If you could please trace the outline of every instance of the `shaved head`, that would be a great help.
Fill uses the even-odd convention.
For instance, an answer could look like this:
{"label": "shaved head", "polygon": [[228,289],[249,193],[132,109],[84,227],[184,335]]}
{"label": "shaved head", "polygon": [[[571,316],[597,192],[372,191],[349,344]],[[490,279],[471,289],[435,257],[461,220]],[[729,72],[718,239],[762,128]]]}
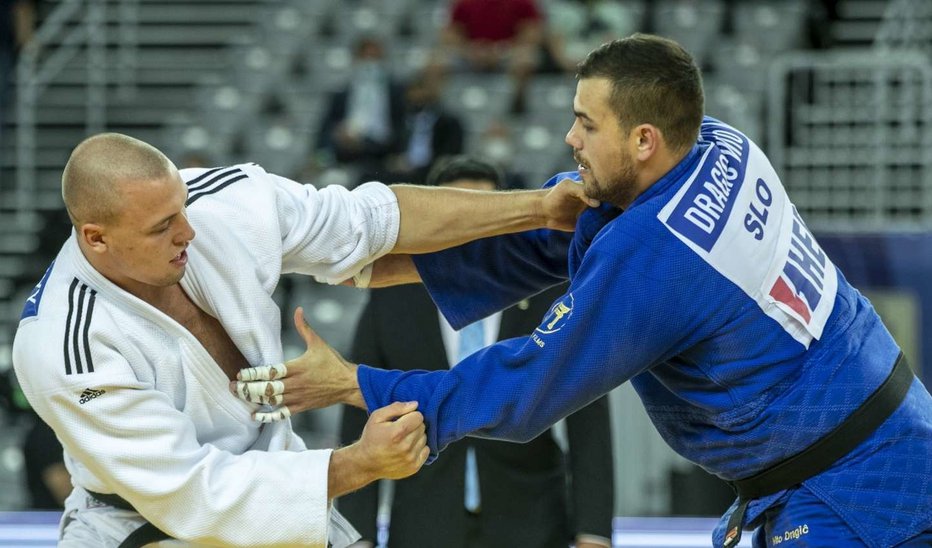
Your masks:
{"label": "shaved head", "polygon": [[77,227],[85,223],[106,223],[114,221],[122,210],[122,185],[133,182],[148,181],[171,177],[176,169],[170,160],[156,148],[140,140],[117,133],[103,133],[91,137],[83,141],[74,149],[64,170],[62,178],[62,196],[71,221]]}

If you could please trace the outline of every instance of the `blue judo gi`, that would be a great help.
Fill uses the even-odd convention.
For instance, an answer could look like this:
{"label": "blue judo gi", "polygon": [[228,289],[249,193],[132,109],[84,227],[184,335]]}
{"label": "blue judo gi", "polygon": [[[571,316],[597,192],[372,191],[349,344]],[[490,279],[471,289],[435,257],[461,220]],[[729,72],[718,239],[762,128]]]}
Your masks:
{"label": "blue judo gi", "polygon": [[[713,118],[704,119],[697,144],[677,166],[638,197],[624,212],[607,205],[584,212],[573,235],[543,230],[482,240],[452,250],[416,257],[417,267],[434,300],[455,327],[463,326],[568,277],[572,283],[531,336],[504,341],[477,352],[447,372],[405,372],[359,367],[358,380],[369,410],[396,401],[417,400],[426,419],[429,445],[434,456],[450,442],[468,435],[523,441],[532,439],[550,425],[630,379],[656,428],[675,451],[729,482],[748,477],[804,450],[844,421],[889,375],[900,350],[867,299],[849,285],[805,226],[764,153],[741,133]],[[826,470],[793,487],[750,502],[743,526],[758,529],[753,542],[758,546],[851,546],[932,545],[932,397],[915,377],[902,403],[866,440]],[[713,545],[722,547],[732,506],[713,534]],[[578,179],[578,173],[562,173],[549,180],[549,186],[564,178]]]}

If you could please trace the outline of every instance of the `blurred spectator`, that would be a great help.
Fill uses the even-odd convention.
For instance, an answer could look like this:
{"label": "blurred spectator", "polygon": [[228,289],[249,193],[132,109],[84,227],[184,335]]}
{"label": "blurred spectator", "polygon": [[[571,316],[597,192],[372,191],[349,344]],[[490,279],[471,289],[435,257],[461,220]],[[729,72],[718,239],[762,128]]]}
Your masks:
{"label": "blurred spectator", "polygon": [[547,24],[545,41],[547,50],[559,70],[575,73],[576,65],[585,58],[588,53],[603,43],[627,36],[639,30],[642,24],[642,13],[630,4],[617,0],[554,0],[547,5]]}
{"label": "blurred spectator", "polygon": [[182,155],[178,168],[208,168],[216,165],[211,159],[207,153],[195,150],[187,151]]}
{"label": "blurred spectator", "polygon": [[462,153],[464,145],[464,132],[462,124],[458,117],[444,109],[440,101],[444,82],[443,75],[436,70],[424,70],[409,81],[405,91],[406,111],[402,149],[396,155],[390,156],[386,165],[386,173],[380,177],[373,177],[385,182],[402,182],[423,183],[429,169],[438,158]]}
{"label": "blurred spectator", "polygon": [[26,485],[30,499],[29,508],[35,510],[63,510],[65,499],[72,491],[71,478],[63,462],[63,448],[51,428],[36,415],[34,421],[26,435],[22,449],[25,462]]}
{"label": "blurred spectator", "polygon": [[518,114],[524,112],[524,95],[527,83],[537,67],[543,44],[543,17],[534,0],[455,0],[452,6],[450,19],[441,36],[441,43],[445,54],[452,54],[453,58],[443,62],[455,70],[469,70],[479,72],[507,71],[514,80],[512,112]]}
{"label": "blurred spectator", "polygon": [[838,5],[840,0],[817,0],[808,4],[807,17],[807,27],[806,31],[808,42],[813,48],[820,49],[828,49],[835,46],[835,38],[830,30],[835,22],[839,20]]}
{"label": "blurred spectator", "polygon": [[63,458],[63,449],[52,430],[31,409],[11,369],[0,373],[0,407],[6,416],[0,417],[11,424],[29,423],[21,447],[25,466],[24,486],[29,497],[25,508],[37,510],[59,510],[63,508],[63,502],[72,490],[70,475],[64,465]]}
{"label": "blurred spectator", "polygon": [[[526,444],[470,438],[449,445],[438,460],[411,477],[394,482],[389,523],[377,523],[380,485],[374,484],[339,499],[339,509],[364,536],[358,548],[372,546],[377,540],[384,545],[386,532],[389,546],[463,548],[564,548],[573,541],[577,548],[609,547],[614,492],[608,400],[604,396],[566,419],[569,455],[564,454],[550,429]],[[496,313],[457,332],[440,315],[423,285],[408,285],[372,291],[360,320],[353,347],[353,359],[390,368],[437,370],[455,366],[460,359],[495,341],[531,333],[565,287],[552,288],[501,313]],[[458,157],[439,162],[428,177],[428,183],[488,191],[501,186],[501,174],[494,166],[468,157]],[[341,429],[342,443],[350,443],[358,438],[366,421],[366,412],[345,406]]]}
{"label": "blurred spectator", "polygon": [[[358,40],[354,47],[354,66],[347,87],[332,94],[318,134],[317,151],[339,163],[353,163],[362,169],[375,170],[382,165],[389,155],[398,151],[404,122],[404,98],[402,88],[394,82],[387,66],[384,45],[378,38],[367,36]],[[324,160],[323,164],[332,163]]]}
{"label": "blurred spectator", "polygon": [[0,408],[3,412],[0,416],[0,421],[12,423],[17,420],[19,415],[23,413],[29,407],[12,371],[11,367],[10,369],[0,371]]}
{"label": "blurred spectator", "polygon": [[36,14],[35,4],[33,0],[0,0],[0,128],[6,119],[9,101],[9,88],[12,82],[15,63],[17,53],[32,39],[35,26]]}
{"label": "blurred spectator", "polygon": [[484,160],[492,163],[503,172],[503,180],[502,187],[508,189],[519,189],[526,188],[526,181],[524,176],[513,169],[514,158],[517,153],[515,144],[513,140],[511,130],[507,124],[499,121],[493,121],[483,130],[479,139],[476,155]]}

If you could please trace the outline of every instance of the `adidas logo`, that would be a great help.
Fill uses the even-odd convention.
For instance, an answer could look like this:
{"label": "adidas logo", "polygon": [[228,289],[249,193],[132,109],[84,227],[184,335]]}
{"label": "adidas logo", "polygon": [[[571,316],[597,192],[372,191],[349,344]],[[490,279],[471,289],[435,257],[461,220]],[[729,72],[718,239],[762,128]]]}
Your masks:
{"label": "adidas logo", "polygon": [[104,394],[106,392],[103,390],[98,390],[87,388],[81,393],[79,404],[84,404],[95,398],[96,398]]}

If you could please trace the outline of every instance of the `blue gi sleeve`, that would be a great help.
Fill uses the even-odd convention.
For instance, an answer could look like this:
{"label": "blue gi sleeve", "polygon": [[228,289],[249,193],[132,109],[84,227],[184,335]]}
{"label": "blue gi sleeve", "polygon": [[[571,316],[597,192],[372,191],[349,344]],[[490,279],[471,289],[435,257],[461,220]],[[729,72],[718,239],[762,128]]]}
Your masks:
{"label": "blue gi sleeve", "polygon": [[639,373],[673,355],[682,342],[681,337],[696,325],[694,314],[682,312],[681,281],[674,276],[653,276],[653,267],[631,268],[630,264],[663,263],[662,258],[632,236],[615,234],[610,240],[625,239],[626,245],[596,246],[589,248],[566,294],[555,303],[531,336],[506,340],[476,352],[448,371],[388,371],[359,366],[358,381],[369,410],[397,401],[417,401],[426,420],[428,441],[433,457],[449,443],[468,435],[522,441],[534,438],[559,419],[575,411]]}
{"label": "blue gi sleeve", "polygon": [[[453,327],[457,329],[505,308],[566,280],[568,273],[568,254],[574,235],[569,233],[543,229],[479,240],[440,252],[413,256],[414,262],[424,284],[435,303]],[[583,228],[589,241],[611,216],[604,215],[604,206],[598,210],[586,210],[577,224],[577,234]],[[548,188],[565,179],[580,180],[577,172],[555,174],[543,187]]]}
{"label": "blue gi sleeve", "polygon": [[435,303],[452,326],[457,329],[509,306],[566,280],[567,274],[567,252],[573,234],[542,229],[533,231],[478,240],[455,248],[424,255],[415,255],[413,259],[423,282]]}

